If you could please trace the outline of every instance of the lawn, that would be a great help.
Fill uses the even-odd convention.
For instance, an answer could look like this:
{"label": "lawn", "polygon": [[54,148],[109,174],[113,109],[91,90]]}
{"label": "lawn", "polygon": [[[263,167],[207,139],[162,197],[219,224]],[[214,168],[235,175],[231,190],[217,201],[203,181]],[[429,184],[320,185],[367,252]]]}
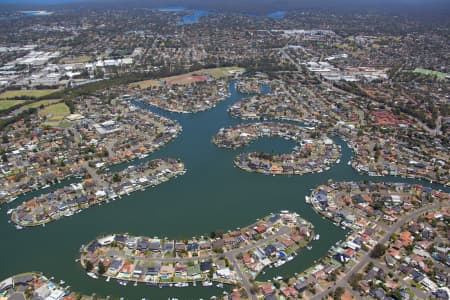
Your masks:
{"label": "lawn", "polygon": [[18,104],[20,104],[24,102],[24,100],[1,100],[0,103],[0,111],[5,110]]}
{"label": "lawn", "polygon": [[244,68],[236,67],[219,67],[221,68],[204,69],[180,75],[162,78],[159,80],[149,80],[136,82],[129,85],[132,87],[138,87],[141,89],[146,89],[152,87],[160,86],[161,82],[165,82],[170,85],[174,84],[183,85],[206,80],[202,75],[208,75],[217,79],[218,79],[230,76],[235,72],[243,72],[246,70]]}
{"label": "lawn", "polygon": [[427,75],[435,76],[440,79],[442,79],[446,78],[447,74],[445,73],[431,70],[419,68],[416,68],[414,71],[414,73],[417,73]]}
{"label": "lawn", "polygon": [[38,108],[42,105],[45,106],[49,106],[47,105],[53,104],[62,100],[58,100],[52,99],[54,100],[42,100],[31,103],[24,106],[24,108]]}
{"label": "lawn", "polygon": [[45,96],[57,91],[57,89],[43,89],[41,90],[14,90],[6,91],[0,94],[0,99],[9,99],[13,98],[15,99],[19,99],[22,97],[33,97],[37,98]]}
{"label": "lawn", "polygon": [[245,68],[235,67],[218,67],[220,68],[207,69],[203,69],[199,71],[195,72],[196,73],[209,75],[217,79],[230,76],[234,72],[245,72]]}
{"label": "lawn", "polygon": [[70,110],[68,106],[64,103],[57,103],[48,106],[43,109],[39,111],[39,115],[48,117],[47,118],[47,119],[43,125],[52,126],[59,126],[63,125],[65,126],[69,125],[66,122],[62,122],[66,116],[70,114]]}
{"label": "lawn", "polygon": [[146,89],[150,87],[157,87],[161,85],[160,81],[156,80],[144,80],[146,81],[141,81],[133,83],[130,84],[130,87],[138,87],[141,89]]}

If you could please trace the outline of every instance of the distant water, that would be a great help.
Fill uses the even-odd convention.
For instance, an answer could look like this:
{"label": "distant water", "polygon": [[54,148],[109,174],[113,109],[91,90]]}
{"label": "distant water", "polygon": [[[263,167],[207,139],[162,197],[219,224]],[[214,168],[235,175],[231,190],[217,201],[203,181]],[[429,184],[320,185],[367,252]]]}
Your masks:
{"label": "distant water", "polygon": [[179,12],[188,10],[184,7],[180,6],[172,6],[168,7],[163,7],[158,9],[159,11],[164,12]]}
{"label": "distant water", "polygon": [[45,11],[22,11],[20,12],[26,16],[48,16],[53,14],[53,12]]}
{"label": "distant water", "polygon": [[274,19],[282,19],[286,16],[286,12],[284,11],[277,11],[267,14],[267,17]]}
{"label": "distant water", "polygon": [[242,13],[245,15],[251,17],[260,18],[267,17],[273,19],[284,19],[287,13],[286,11],[273,11],[273,12],[265,14],[251,13]]}
{"label": "distant water", "polygon": [[184,25],[198,23],[201,17],[208,15],[212,12],[204,10],[188,9],[187,8],[180,6],[170,6],[168,7],[163,7],[158,9],[159,11],[166,12],[185,12],[189,13],[189,15],[183,16],[181,21],[176,24],[178,25]]}
{"label": "distant water", "polygon": [[190,10],[189,12],[193,14],[185,16],[182,19],[182,21],[178,22],[178,25],[184,25],[198,23],[201,17],[209,15],[210,13],[209,11],[201,10]]}

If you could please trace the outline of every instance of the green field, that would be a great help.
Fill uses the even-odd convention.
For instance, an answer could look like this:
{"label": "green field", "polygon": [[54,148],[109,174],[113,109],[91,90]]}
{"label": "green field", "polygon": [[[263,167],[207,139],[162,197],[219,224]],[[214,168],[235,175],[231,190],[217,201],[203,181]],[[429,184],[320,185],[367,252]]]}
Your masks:
{"label": "green field", "polygon": [[5,110],[18,104],[24,103],[24,100],[0,100],[0,111],[3,110]]}
{"label": "green field", "polygon": [[425,75],[435,76],[440,79],[445,79],[448,74],[441,72],[425,69],[420,68],[416,68],[414,71],[414,73],[417,73]]}
{"label": "green field", "polygon": [[33,97],[37,98],[41,97],[46,96],[54,92],[59,91],[56,89],[44,89],[42,90],[16,90],[6,91],[0,94],[0,99],[10,99],[14,98],[15,99],[19,99],[22,97]]}
{"label": "green field", "polygon": [[39,115],[42,116],[46,116],[47,120],[45,121],[44,125],[49,126],[59,126],[64,125],[62,121],[63,121],[66,116],[70,114],[70,110],[68,106],[64,103],[57,103],[48,106],[43,109],[39,111]]}
{"label": "green field", "polygon": [[226,77],[231,75],[230,72],[245,72],[245,69],[240,67],[218,67],[220,68],[207,69],[203,69],[193,73],[203,74],[207,74],[217,79],[217,78],[221,78]]}
{"label": "green field", "polygon": [[155,87],[160,86],[162,81],[168,82],[172,82],[174,84],[186,84],[191,83],[197,81],[189,77],[192,75],[208,75],[213,77],[216,79],[224,78],[225,77],[232,76],[232,72],[245,72],[245,69],[240,67],[220,67],[218,68],[206,69],[202,69],[197,71],[191,72],[184,74],[162,78],[158,80],[148,80],[136,82],[130,84],[131,87],[138,87],[141,89],[145,89],[151,87]]}
{"label": "green field", "polygon": [[47,105],[53,104],[62,100],[54,99],[52,100],[42,100],[31,103],[24,106],[24,108],[38,108],[42,105],[45,106],[49,106]]}

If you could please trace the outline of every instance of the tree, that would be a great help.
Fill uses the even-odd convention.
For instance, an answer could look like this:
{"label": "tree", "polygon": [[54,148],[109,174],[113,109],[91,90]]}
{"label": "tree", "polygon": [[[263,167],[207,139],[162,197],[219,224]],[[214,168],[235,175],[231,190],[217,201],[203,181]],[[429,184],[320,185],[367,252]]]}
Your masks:
{"label": "tree", "polygon": [[90,271],[93,269],[93,265],[91,261],[87,260],[85,260],[85,270],[89,272]]}
{"label": "tree", "polygon": [[121,180],[121,178],[119,174],[117,173],[116,172],[113,176],[113,182],[120,182]]}
{"label": "tree", "polygon": [[98,272],[101,276],[102,275],[106,272],[106,269],[103,263],[103,262],[100,261],[98,265]]}
{"label": "tree", "polygon": [[350,285],[354,290],[358,290],[359,288],[359,280],[360,282],[363,278],[363,275],[359,273],[353,273],[350,277],[348,281],[348,282]]}
{"label": "tree", "polygon": [[336,288],[334,292],[333,299],[336,300],[340,300],[345,291],[346,290],[342,287],[340,286]]}
{"label": "tree", "polygon": [[379,258],[385,254],[386,248],[387,247],[382,244],[376,244],[375,246],[370,253],[370,257],[375,258]]}

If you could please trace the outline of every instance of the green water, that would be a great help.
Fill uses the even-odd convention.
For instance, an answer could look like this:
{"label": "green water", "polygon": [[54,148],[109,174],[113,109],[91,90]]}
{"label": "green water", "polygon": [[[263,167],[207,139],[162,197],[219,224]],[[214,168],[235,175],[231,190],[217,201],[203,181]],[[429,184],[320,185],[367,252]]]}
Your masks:
{"label": "green water", "polygon": [[[64,280],[73,290],[88,294],[108,295],[130,299],[161,299],[172,297],[183,299],[199,299],[221,294],[222,290],[214,288],[158,288],[141,285],[134,287],[131,283],[126,287],[120,286],[113,280],[107,284],[104,279],[94,280],[87,276],[75,259],[79,257],[78,249],[99,235],[108,233],[127,232],[139,235],[179,238],[206,235],[213,230],[220,229],[226,230],[244,226],[269,213],[285,209],[298,212],[302,217],[313,223],[321,239],[312,243],[313,251],[305,250],[294,260],[277,269],[268,269],[266,275],[259,279],[268,279],[278,275],[289,276],[296,272],[300,273],[316,260],[325,255],[331,245],[345,237],[345,232],[317,214],[305,203],[304,197],[310,193],[310,189],[331,179],[338,180],[374,180],[420,182],[398,178],[361,176],[348,166],[347,162],[352,154],[340,138],[334,140],[343,147],[341,163],[325,173],[289,177],[279,176],[274,177],[248,173],[234,167],[232,162],[235,155],[243,151],[261,151],[290,152],[295,144],[281,139],[261,139],[242,149],[232,151],[218,148],[211,143],[211,138],[220,128],[234,125],[241,122],[228,116],[225,108],[243,97],[231,86],[232,95],[212,110],[192,115],[174,114],[151,108],[156,112],[179,121],[183,127],[183,132],[178,138],[146,159],[169,156],[183,159],[189,172],[184,175],[161,185],[100,206],[93,207],[77,215],[51,223],[45,227],[17,230],[8,222],[7,209],[36,194],[29,194],[25,197],[2,207],[0,211],[0,234],[1,238],[0,263],[0,280],[14,274],[29,271],[40,271],[49,276]],[[445,188],[419,182],[436,188]]]}

